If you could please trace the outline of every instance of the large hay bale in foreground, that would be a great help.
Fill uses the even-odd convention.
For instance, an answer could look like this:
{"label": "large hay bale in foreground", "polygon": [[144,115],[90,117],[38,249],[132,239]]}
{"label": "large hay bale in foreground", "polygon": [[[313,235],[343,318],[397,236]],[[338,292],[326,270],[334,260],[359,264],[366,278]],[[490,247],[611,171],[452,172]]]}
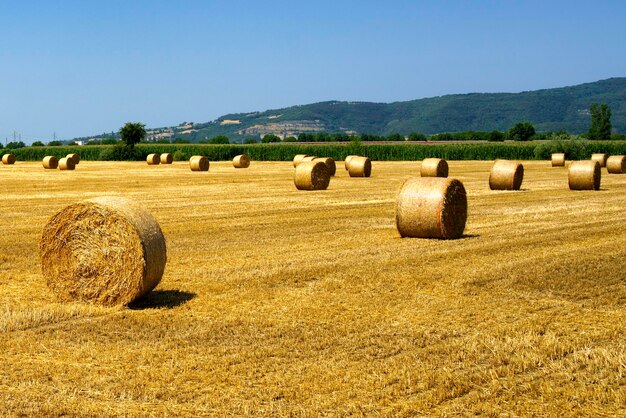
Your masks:
{"label": "large hay bale in foreground", "polygon": [[357,157],[359,157],[356,155],[349,155],[345,158],[344,163],[345,169],[347,170],[349,169],[349,165],[352,158]]}
{"label": "large hay bale in foreground", "polygon": [[316,158],[312,160],[315,161],[319,161],[324,162],[327,166],[328,167],[330,176],[335,176],[336,172],[336,164],[334,159],[329,157],[319,157],[321,158]]}
{"label": "large hay bale in foreground", "polygon": [[148,165],[159,165],[160,163],[160,154],[152,153],[147,155],[146,160]]}
{"label": "large hay bale in foreground", "polygon": [[396,210],[396,224],[398,231],[402,237],[410,237],[452,239],[462,237],[467,217],[467,198],[465,188],[459,180],[446,178],[430,177],[408,179],[403,185],[397,197]]}
{"label": "large hay bale in foreground", "polygon": [[349,163],[348,172],[350,177],[370,177],[371,173],[371,169],[372,167],[370,159],[366,157],[354,156],[356,157],[351,158]]}
{"label": "large hay bale in foreground", "polygon": [[497,160],[494,164],[491,170],[489,180],[489,185],[491,190],[519,190],[523,181],[524,171],[523,166],[520,162],[505,160]]}
{"label": "large hay bale in foreground", "polygon": [[591,161],[597,161],[600,165],[600,167],[605,167],[607,162],[608,156],[608,154],[603,153],[600,153],[596,154],[592,154],[591,159]]}
{"label": "large hay bale in foreground", "polygon": [[298,190],[326,190],[330,181],[330,173],[327,165],[321,161],[310,161],[301,163],[295,168],[294,183]]}
{"label": "large hay bale in foreground", "polygon": [[250,165],[250,159],[248,155],[246,154],[240,154],[242,155],[238,155],[233,158],[233,166],[236,168],[248,168]]}
{"label": "large hay bale in foreground", "polygon": [[552,167],[564,167],[565,165],[565,154],[563,153],[553,153],[551,156],[551,163]]}
{"label": "large hay bale in foreground", "polygon": [[613,174],[622,174],[626,173],[626,156],[612,156],[607,159],[606,165],[608,173]]}
{"label": "large hay bale in foreground", "polygon": [[160,156],[160,163],[163,164],[172,164],[173,162],[173,155],[170,153],[162,153]]}
{"label": "large hay bale in foreground", "polygon": [[13,154],[7,153],[2,156],[2,163],[6,165],[10,165],[15,164],[16,160],[16,158]]}
{"label": "large hay bale in foreground", "polygon": [[302,161],[303,157],[304,158],[309,156],[306,154],[298,154],[294,156],[293,163],[294,168],[298,166]]}
{"label": "large hay bale in foreground", "polygon": [[448,173],[449,171],[447,161],[443,159],[435,158],[428,158],[423,160],[420,169],[420,173],[421,177],[448,177]]}
{"label": "large hay bale in foreground", "polygon": [[189,161],[191,171],[209,171],[209,161],[207,157],[203,156],[192,156]]}
{"label": "large hay bale in foreground", "polygon": [[166,263],[166,251],[165,240],[158,223],[148,211],[130,200],[119,197],[101,197],[80,202],[67,206],[51,218],[44,228],[40,242],[40,251],[42,272],[50,289],[61,301],[82,301],[107,306],[128,304],[150,292],[160,282]]}
{"label": "large hay bale in foreground", "polygon": [[61,170],[74,170],[75,168],[75,161],[73,158],[69,158],[65,157],[66,158],[61,158],[58,163],[58,168]]}
{"label": "large hay bale in foreground", "polygon": [[570,190],[599,190],[601,181],[601,170],[600,163],[597,161],[586,160],[588,161],[575,161],[570,164],[568,172],[568,181]]}
{"label": "large hay bale in foreground", "polygon": [[46,156],[42,161],[43,167],[46,169],[57,169],[58,167],[59,161],[57,157],[55,156]]}
{"label": "large hay bale in foreground", "polygon": [[76,153],[69,153],[71,154],[67,154],[66,158],[70,158],[74,161],[74,165],[78,165],[80,161],[80,156]]}

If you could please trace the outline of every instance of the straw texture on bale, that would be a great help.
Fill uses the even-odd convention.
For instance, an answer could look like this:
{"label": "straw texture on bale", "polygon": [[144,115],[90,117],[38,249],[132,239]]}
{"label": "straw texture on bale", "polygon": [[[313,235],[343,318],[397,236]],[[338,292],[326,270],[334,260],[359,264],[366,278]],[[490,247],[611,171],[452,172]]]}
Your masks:
{"label": "straw texture on bale", "polygon": [[613,174],[622,174],[626,173],[626,156],[612,156],[607,159],[606,165],[608,173]]}
{"label": "straw texture on bale", "polygon": [[467,217],[467,198],[464,186],[459,180],[446,178],[428,177],[408,179],[403,185],[398,195],[396,205],[396,224],[398,231],[402,237],[412,237],[450,239],[460,238],[463,234]]}
{"label": "straw texture on bale", "polygon": [[44,168],[47,169],[57,169],[58,167],[59,161],[57,157],[55,156],[45,156],[42,162]]}
{"label": "straw texture on bale", "polygon": [[172,164],[173,162],[173,155],[170,153],[164,153],[160,155],[160,163],[163,164]]}
{"label": "straw texture on bale", "polygon": [[307,157],[309,155],[303,154],[298,154],[294,156],[293,162],[293,166],[296,167],[301,163],[303,158]]}
{"label": "straw texture on bale", "polygon": [[428,158],[423,160],[421,165],[420,172],[421,177],[448,177],[448,165],[446,160],[437,158]]}
{"label": "straw texture on bale", "polygon": [[563,153],[553,153],[551,156],[551,161],[552,167],[564,167],[565,165],[565,154]]}
{"label": "straw texture on bale", "polygon": [[74,162],[75,165],[78,165],[80,161],[80,156],[76,153],[71,153],[67,155],[66,158],[71,158]]}
{"label": "straw texture on bale", "polygon": [[497,160],[494,164],[491,170],[489,180],[489,185],[491,190],[519,190],[523,181],[524,171],[523,165],[519,162],[504,160]]}
{"label": "straw texture on bale", "polygon": [[160,154],[151,153],[153,154],[147,154],[146,160],[148,165],[159,165],[160,163]]}
{"label": "straw texture on bale", "polygon": [[209,161],[207,157],[203,156],[192,156],[189,161],[190,163],[190,169],[193,171],[209,171]]}
{"label": "straw texture on bale", "polygon": [[250,165],[250,159],[248,155],[246,154],[240,154],[242,155],[237,155],[233,160],[233,166],[236,168],[248,168]]}
{"label": "straw texture on bale", "polygon": [[345,158],[344,162],[345,168],[348,171],[350,162],[353,157],[359,157],[356,155],[349,155]]}
{"label": "straw texture on bale", "polygon": [[592,161],[588,160],[586,161],[575,161],[570,164],[568,172],[568,181],[570,190],[599,190],[601,181],[601,169],[599,161]]}
{"label": "straw texture on bale", "polygon": [[348,172],[350,177],[370,177],[371,173],[371,162],[369,158],[365,157],[356,156],[351,159],[349,163]]}
{"label": "straw texture on bale", "polygon": [[319,157],[321,158],[316,158],[312,161],[320,161],[326,164],[329,170],[329,174],[331,177],[336,175],[336,164],[334,159],[329,157]]}
{"label": "straw texture on bale", "polygon": [[320,161],[301,162],[296,168],[295,171],[294,181],[295,185],[298,190],[326,190],[330,181],[330,175],[328,167],[324,162]]}
{"label": "straw texture on bale", "polygon": [[317,158],[317,156],[313,156],[307,155],[301,159],[300,163],[309,162],[310,162]]}
{"label": "straw texture on bale", "polygon": [[107,306],[129,304],[150,292],[160,281],[166,265],[166,251],[165,240],[158,223],[146,209],[127,199],[119,197],[101,197],[80,202],[67,206],[51,218],[44,228],[40,242],[40,251],[42,272],[49,288],[61,301],[82,301]]}
{"label": "straw texture on bale", "polygon": [[61,170],[74,170],[75,168],[75,163],[74,159],[65,157],[66,158],[61,158],[58,163],[58,168]]}
{"label": "straw texture on bale", "polygon": [[600,166],[601,167],[605,167],[608,158],[608,154],[600,153],[598,154],[592,154],[591,160],[599,162]]}
{"label": "straw texture on bale", "polygon": [[6,165],[11,165],[15,163],[16,162],[16,158],[13,154],[7,153],[2,156],[2,163]]}

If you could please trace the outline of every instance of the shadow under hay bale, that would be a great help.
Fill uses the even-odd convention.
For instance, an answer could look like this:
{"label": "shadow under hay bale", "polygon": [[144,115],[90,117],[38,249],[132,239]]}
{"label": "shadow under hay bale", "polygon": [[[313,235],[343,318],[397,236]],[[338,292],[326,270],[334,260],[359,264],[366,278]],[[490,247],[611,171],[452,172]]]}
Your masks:
{"label": "shadow under hay bale", "polygon": [[601,181],[601,169],[599,161],[592,161],[588,160],[586,161],[575,161],[571,163],[568,172],[568,181],[570,190],[599,190]]}
{"label": "shadow under hay bale", "polygon": [[520,163],[515,161],[501,160],[497,160],[494,164],[491,170],[489,180],[489,186],[491,190],[520,190],[523,181],[524,171],[523,165]]}
{"label": "shadow under hay bale", "polygon": [[45,169],[57,169],[58,167],[59,161],[57,157],[55,156],[47,156],[42,160],[42,164]]}
{"label": "shadow under hay bale", "polygon": [[423,160],[420,169],[420,173],[421,177],[440,177],[444,178],[448,177],[449,171],[447,161],[443,159],[435,158],[428,158]]}
{"label": "shadow under hay bale", "polygon": [[350,177],[370,177],[371,175],[372,165],[370,159],[366,157],[361,157],[357,156],[350,159],[348,171]]}
{"label": "shadow under hay bale", "polygon": [[294,184],[298,190],[323,190],[327,189],[330,181],[330,175],[328,167],[324,162],[318,161],[310,161],[301,163],[296,167],[294,177]]}
{"label": "shadow under hay bale", "polygon": [[128,305],[128,308],[132,310],[157,309],[171,309],[182,305],[195,298],[197,294],[189,292],[176,290],[155,290],[138,300]]}
{"label": "shadow under hay bale", "polygon": [[210,166],[208,158],[204,156],[192,156],[189,161],[191,171],[209,171],[209,166]]}
{"label": "shadow under hay bale", "polygon": [[250,165],[250,159],[248,155],[246,154],[240,154],[242,155],[238,155],[233,158],[233,166],[236,168],[248,168]]}
{"label": "shadow under hay bale", "polygon": [[626,173],[626,156],[612,156],[607,159],[606,165],[608,173],[613,174],[622,174]]}

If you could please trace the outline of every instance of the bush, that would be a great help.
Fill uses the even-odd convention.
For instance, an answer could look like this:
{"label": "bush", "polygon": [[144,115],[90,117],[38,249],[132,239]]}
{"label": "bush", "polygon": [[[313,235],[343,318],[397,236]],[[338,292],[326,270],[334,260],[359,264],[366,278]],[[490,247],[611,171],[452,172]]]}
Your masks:
{"label": "bush", "polygon": [[26,146],[24,142],[20,141],[16,142],[10,142],[4,147],[7,149],[16,149],[23,148]]}
{"label": "bush", "polygon": [[529,122],[519,122],[509,129],[508,134],[509,138],[515,141],[527,141],[531,139],[535,134],[535,129],[533,125]]}
{"label": "bush", "polygon": [[102,150],[100,154],[98,159],[102,161],[139,161],[143,160],[147,156],[138,149],[132,146],[124,145],[120,144],[109,148]]}
{"label": "bush", "polygon": [[48,144],[48,146],[61,146],[63,145],[61,141],[50,141]]}
{"label": "bush", "polygon": [[264,143],[272,143],[281,142],[280,137],[276,136],[278,135],[270,134],[268,134],[263,137],[261,142]]}
{"label": "bush", "polygon": [[259,142],[257,138],[251,137],[247,138],[245,138],[243,143],[246,144],[254,144]]}
{"label": "bush", "polygon": [[229,144],[229,139],[227,136],[223,135],[219,135],[212,138],[207,142],[210,144]]}
{"label": "bush", "polygon": [[185,153],[182,153],[184,152],[180,150],[176,150],[173,154],[173,157],[174,161],[184,161],[188,158],[185,157]]}
{"label": "bush", "polygon": [[573,140],[555,139],[548,142],[541,143],[535,147],[534,155],[536,159],[543,160],[551,159],[551,154],[556,153],[564,153],[567,160],[581,160],[589,158],[590,154],[588,150],[588,142],[580,140]]}
{"label": "bush", "polygon": [[491,142],[503,142],[505,139],[505,134],[502,132],[495,130],[488,134],[487,140]]}
{"label": "bush", "polygon": [[419,133],[413,132],[408,134],[408,141],[426,141],[427,139],[426,135]]}
{"label": "bush", "polygon": [[31,146],[37,147],[46,146],[42,143],[44,142],[38,141],[34,141]]}
{"label": "bush", "polygon": [[119,142],[117,139],[113,138],[106,138],[104,139],[103,139],[99,142],[103,145],[115,145],[119,143]]}
{"label": "bush", "polygon": [[162,144],[170,144],[170,140],[169,140],[165,138],[160,138],[156,140],[155,143]]}
{"label": "bush", "polygon": [[285,138],[284,138],[283,142],[298,142],[298,139],[296,137],[290,136]]}

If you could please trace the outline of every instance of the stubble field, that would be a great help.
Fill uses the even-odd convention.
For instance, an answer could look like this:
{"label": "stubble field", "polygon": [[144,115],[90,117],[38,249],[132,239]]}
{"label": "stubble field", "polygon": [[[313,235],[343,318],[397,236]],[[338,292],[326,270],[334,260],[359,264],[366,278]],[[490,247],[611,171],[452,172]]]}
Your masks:
{"label": "stubble field", "polygon": [[[312,192],[296,191],[291,163],[253,162],[249,169],[235,170],[229,162],[212,163],[209,173],[190,172],[187,163],[150,167],[143,163],[81,162],[74,172],[44,171],[39,162],[0,167],[0,415],[67,416],[259,415],[270,416],[368,415],[393,416],[473,414],[490,415],[624,415],[626,406],[626,175],[608,175],[604,169],[601,192],[570,192],[567,186],[567,168],[549,168],[549,162],[527,162],[522,192],[495,192],[487,190],[491,162],[450,162],[450,176],[462,180],[468,192],[469,215],[464,238],[452,241],[401,239],[396,231],[394,213],[396,194],[405,179],[419,175],[420,162],[374,162],[372,178],[350,179],[340,163],[327,191]],[[45,284],[39,268],[38,243],[44,224],[61,208],[82,199],[106,195],[126,196],[141,202],[158,220],[167,240],[168,260],[163,281],[147,298],[128,308],[107,308],[57,303]]]}

